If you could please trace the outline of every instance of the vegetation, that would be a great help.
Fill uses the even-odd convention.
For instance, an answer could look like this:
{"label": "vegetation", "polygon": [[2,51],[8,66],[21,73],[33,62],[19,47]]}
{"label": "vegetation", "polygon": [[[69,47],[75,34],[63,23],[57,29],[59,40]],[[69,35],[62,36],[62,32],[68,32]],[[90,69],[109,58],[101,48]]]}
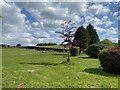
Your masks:
{"label": "vegetation", "polygon": [[79,53],[79,48],[74,46],[73,45],[70,49],[70,52],[71,56],[77,56]]}
{"label": "vegetation", "polygon": [[18,44],[15,46],[20,47],[21,47],[21,44]]}
{"label": "vegetation", "polygon": [[9,45],[5,44],[0,44],[1,47],[9,47]]}
{"label": "vegetation", "polygon": [[118,40],[118,45],[120,48],[120,40]]}
{"label": "vegetation", "polygon": [[96,31],[97,30],[95,30],[93,25],[89,24],[86,29],[82,26],[78,28],[76,32],[75,31],[74,40],[77,40],[79,42],[80,52],[83,51],[89,47],[87,46],[89,46],[96,43],[100,42],[98,35]]}
{"label": "vegetation", "polygon": [[116,44],[112,43],[113,42],[107,39],[105,39],[99,43],[106,49],[109,48],[107,49],[115,47],[115,45]]}
{"label": "vegetation", "polygon": [[70,49],[66,47],[66,48],[61,45],[50,45],[48,46],[35,46],[38,47],[49,48],[62,49]]}
{"label": "vegetation", "polygon": [[81,56],[74,57],[70,57],[72,58],[70,63],[62,63],[60,62],[66,61],[66,53],[52,52],[42,53],[42,51],[29,50],[16,48],[3,48],[2,50],[3,54],[2,56],[3,60],[2,63],[2,87],[5,88],[16,88],[20,83],[24,83],[26,84],[22,87],[31,88],[118,88],[118,80],[119,76],[117,75],[107,73],[103,71],[102,70],[102,69],[98,67],[100,66],[99,61],[98,59],[94,59],[90,58],[86,55],[84,54],[79,55]]}
{"label": "vegetation", "polygon": [[[3,88],[15,88],[19,85],[23,84],[23,87],[32,88],[117,88],[118,86],[118,81],[119,75],[109,74],[110,73],[111,73],[120,74],[120,48],[111,49],[100,53],[100,55],[99,52],[104,48],[109,48],[114,47],[114,44],[110,41],[106,39],[102,41],[99,44],[99,38],[96,31],[93,26],[89,24],[86,29],[82,26],[78,28],[74,35],[73,30],[71,29],[75,28],[71,22],[71,21],[62,24],[62,26],[63,30],[61,32],[57,32],[57,33],[61,34],[60,38],[63,38],[62,46],[68,46],[67,50],[68,49],[70,49],[70,52],[71,56],[76,56],[78,57],[70,57],[70,55],[66,53],[61,52],[47,51],[39,51],[22,49],[14,48],[3,48],[3,69],[2,67],[3,71],[2,77],[3,85],[2,83]],[[55,43],[41,43],[36,45],[36,47],[42,47],[61,48],[61,46],[57,46],[57,44]],[[82,55],[78,56],[78,47],[75,46],[80,46],[80,49],[85,50],[87,47],[86,54],[80,54]],[[22,44],[17,44],[18,47],[22,46],[20,45]],[[102,66],[104,71],[103,72],[101,67],[100,66],[101,63],[101,66]],[[97,57],[98,58],[98,53],[99,55],[99,59],[98,61]],[[101,61],[99,65],[99,60]],[[72,47],[70,46],[73,45]],[[72,58],[71,60],[69,59]],[[65,63],[68,62],[70,63]],[[74,40],[73,39],[74,36]]]}
{"label": "vegetation", "polygon": [[89,24],[87,27],[87,31],[89,32],[89,45],[90,45],[100,42],[99,37],[96,31],[97,30],[95,30],[93,25]]}
{"label": "vegetation", "polygon": [[106,51],[104,51],[99,54],[99,58],[101,65],[102,66],[104,71],[111,73],[113,73],[120,74],[120,48],[113,48],[111,49],[110,49]]}
{"label": "vegetation", "polygon": [[86,54],[92,58],[98,58],[99,51],[100,52],[103,48],[104,47],[98,44],[92,44],[92,46],[91,44],[87,50],[86,49]]}
{"label": "vegetation", "polygon": [[114,43],[113,42],[114,48],[118,47],[118,43]]}
{"label": "vegetation", "polygon": [[[68,45],[69,50],[70,50],[73,40],[72,39],[74,36],[73,30],[71,29],[76,28],[72,25],[74,24],[70,21],[66,22],[65,22],[61,24],[62,26],[62,28],[63,30],[59,32],[55,32],[58,33],[62,36],[60,36],[63,40],[62,44],[60,45],[64,45],[62,46],[67,47]],[[69,53],[68,55],[67,62],[70,62]]]}
{"label": "vegetation", "polygon": [[79,27],[75,33],[74,38],[74,40],[79,41],[80,53],[82,48],[82,50],[83,50],[87,48],[88,47],[89,39],[89,35],[87,30],[82,26],[80,27]]}
{"label": "vegetation", "polygon": [[35,45],[37,46],[47,46],[58,45],[55,43],[41,43],[39,44]]}

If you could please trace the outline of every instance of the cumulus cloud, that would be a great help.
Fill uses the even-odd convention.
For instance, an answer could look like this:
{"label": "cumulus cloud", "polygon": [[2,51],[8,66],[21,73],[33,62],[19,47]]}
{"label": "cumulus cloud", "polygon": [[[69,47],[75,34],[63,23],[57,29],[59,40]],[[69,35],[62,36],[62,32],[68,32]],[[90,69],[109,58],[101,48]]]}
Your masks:
{"label": "cumulus cloud", "polygon": [[95,26],[99,25],[101,22],[99,18],[95,17],[93,15],[91,16],[86,16],[85,19],[85,23],[83,24],[87,24],[86,25],[90,23],[94,25]]}
{"label": "cumulus cloud", "polygon": [[114,12],[113,14],[116,18],[117,17],[118,20],[120,20],[120,11],[116,11],[118,12]]}
{"label": "cumulus cloud", "polygon": [[91,0],[94,2],[116,2],[120,1],[120,0]]}
{"label": "cumulus cloud", "polygon": [[109,8],[100,4],[96,4],[94,5],[93,5],[89,7],[88,6],[87,14],[92,14],[96,15],[103,14],[101,15],[108,14],[110,12]]}
{"label": "cumulus cloud", "polygon": [[[98,32],[105,32],[107,31],[103,28],[97,26],[105,24],[107,27],[112,25],[114,23],[108,18],[107,13],[108,15],[110,11],[109,7],[99,3],[95,4],[89,6],[89,3],[87,2],[80,2],[82,3],[74,2],[63,2],[65,3],[59,2],[21,2],[9,3],[5,3],[3,0],[1,6],[2,4],[3,11],[2,15],[3,15],[2,31],[2,35],[3,43],[7,43],[13,45],[17,45],[15,44],[20,43],[23,45],[30,45],[39,43],[44,42],[53,42],[60,43],[61,41],[62,40],[58,38],[59,35],[54,32],[61,30],[61,23],[66,21],[70,20],[76,23],[77,26],[84,25],[86,25],[90,23],[96,26]],[[32,17],[28,16],[25,12],[21,13],[23,9],[23,8],[28,11],[31,16]],[[95,15],[106,15],[101,18],[102,17],[98,17]],[[31,17],[33,19],[34,18],[35,20],[31,20],[30,22]],[[112,34],[115,34],[114,29],[113,31],[114,33]],[[108,33],[113,33],[111,32],[110,32]]]}
{"label": "cumulus cloud", "polygon": [[103,24],[107,26],[109,26],[113,24],[112,20],[111,22],[110,19],[107,17],[109,16],[103,16],[102,21],[101,19],[101,24]]}
{"label": "cumulus cloud", "polygon": [[113,42],[117,43],[118,41],[118,28],[111,27],[111,28],[106,29],[99,27],[95,27],[95,29],[96,29],[98,34],[101,36],[101,40],[108,39],[112,41]]}

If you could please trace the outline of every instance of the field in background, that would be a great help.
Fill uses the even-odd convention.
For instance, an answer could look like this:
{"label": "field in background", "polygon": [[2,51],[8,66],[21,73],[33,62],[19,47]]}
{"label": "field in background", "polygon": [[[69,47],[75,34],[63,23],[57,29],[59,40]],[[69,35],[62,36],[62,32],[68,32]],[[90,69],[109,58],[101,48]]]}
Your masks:
{"label": "field in background", "polygon": [[2,51],[3,51],[2,58],[2,62],[3,68],[2,73],[3,77],[2,78],[2,82],[3,88],[16,88],[20,83],[24,83],[26,84],[22,87],[31,88],[117,88],[118,86],[118,75],[110,74],[103,72],[100,67],[99,60],[90,58],[87,55],[83,54],[79,55],[81,56],[71,57],[71,62],[69,63],[63,63],[61,62],[66,61],[66,53],[52,52],[42,53],[42,51],[28,50],[24,49],[12,48],[3,48]]}
{"label": "field in background", "polygon": [[63,49],[67,49],[69,48],[64,48],[64,46],[56,45],[49,45],[47,46],[35,46],[38,47],[48,48],[52,48]]}

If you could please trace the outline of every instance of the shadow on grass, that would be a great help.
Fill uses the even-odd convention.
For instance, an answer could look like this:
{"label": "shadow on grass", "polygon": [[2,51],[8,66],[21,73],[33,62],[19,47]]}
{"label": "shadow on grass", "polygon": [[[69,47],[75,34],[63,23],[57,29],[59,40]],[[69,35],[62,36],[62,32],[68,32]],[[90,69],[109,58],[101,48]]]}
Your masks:
{"label": "shadow on grass", "polygon": [[100,68],[89,68],[82,71],[85,72],[95,74],[104,76],[115,77],[120,77],[120,75],[115,74],[107,73]]}
{"label": "shadow on grass", "polygon": [[25,63],[20,63],[18,64],[23,64],[36,65],[41,65],[50,66],[48,65],[52,66],[63,65],[74,65],[76,63],[63,61],[59,63],[44,62],[34,63],[36,62],[27,63],[23,62]]}
{"label": "shadow on grass", "polygon": [[99,59],[98,58],[94,58],[86,57],[81,57],[81,56],[77,58],[87,60]]}
{"label": "shadow on grass", "polygon": [[68,54],[51,54],[54,55],[59,56],[68,57]]}
{"label": "shadow on grass", "polygon": [[37,63],[33,62],[29,63],[20,63],[18,64],[23,64],[36,65],[42,65],[49,66],[47,65],[55,66],[60,64],[61,63],[56,63],[44,62]]}

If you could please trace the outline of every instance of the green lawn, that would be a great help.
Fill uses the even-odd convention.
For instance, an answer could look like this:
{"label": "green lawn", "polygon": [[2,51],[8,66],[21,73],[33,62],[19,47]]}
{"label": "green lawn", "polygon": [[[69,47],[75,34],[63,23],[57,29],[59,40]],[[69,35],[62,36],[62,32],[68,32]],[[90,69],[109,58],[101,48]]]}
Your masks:
{"label": "green lawn", "polygon": [[118,78],[119,76],[113,74],[109,74],[102,71],[100,67],[99,60],[97,59],[93,59],[89,58],[84,54],[81,55],[76,57],[71,57],[71,62],[69,63],[61,63],[66,60],[65,53],[53,52],[42,53],[41,51],[28,50],[24,49],[10,48],[6,48],[2,49],[3,53],[2,58],[2,62],[3,68],[2,73],[3,77],[2,78],[2,82],[3,88],[16,88],[18,84],[22,83],[26,83],[24,87],[31,88],[117,88],[118,86]]}
{"label": "green lawn", "polygon": [[35,46],[38,47],[42,47],[47,48],[51,48],[64,49],[68,49],[68,47],[66,48],[62,47],[64,46],[56,45],[49,45],[47,46]]}

